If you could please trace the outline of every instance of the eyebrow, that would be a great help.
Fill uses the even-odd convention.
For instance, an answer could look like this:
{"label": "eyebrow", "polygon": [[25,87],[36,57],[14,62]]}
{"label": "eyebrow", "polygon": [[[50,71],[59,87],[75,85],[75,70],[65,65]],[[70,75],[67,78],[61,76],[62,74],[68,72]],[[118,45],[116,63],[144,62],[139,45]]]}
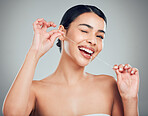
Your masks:
{"label": "eyebrow", "polygon": [[[91,29],[93,29],[93,27],[87,24],[80,24],[77,26],[86,26]],[[98,32],[101,32],[105,34],[105,31],[103,30],[98,30]]]}

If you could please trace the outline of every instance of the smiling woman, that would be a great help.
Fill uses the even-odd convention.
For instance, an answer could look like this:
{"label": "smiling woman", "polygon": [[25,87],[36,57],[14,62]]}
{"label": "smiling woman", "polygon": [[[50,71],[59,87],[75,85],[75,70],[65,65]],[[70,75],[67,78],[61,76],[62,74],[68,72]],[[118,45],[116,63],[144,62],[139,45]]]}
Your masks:
{"label": "smiling woman", "polygon": [[[68,29],[69,27],[72,22],[80,15],[84,13],[94,13],[103,19],[107,25],[107,20],[104,14],[101,10],[94,6],[86,5],[78,5],[76,6],[75,6],[67,10],[62,19],[60,23],[60,25],[63,25],[65,29],[69,30]],[[58,41],[57,46],[58,46],[60,47],[60,51],[61,51],[61,42],[59,38]],[[93,29],[93,27],[87,24],[79,24],[82,25],[89,27],[87,28]],[[81,30],[84,32],[87,32],[85,31]]]}
{"label": "smiling woman", "polygon": [[[8,93],[4,102],[3,111],[4,115],[7,116],[13,115],[15,116],[19,115],[42,116],[95,116],[93,115],[108,116],[110,115],[115,116],[138,116],[138,100],[139,76],[137,68],[133,68],[128,64],[124,65],[115,65],[113,69],[114,69],[117,75],[117,81],[112,77],[108,75],[95,75],[88,73],[84,71],[85,67],[100,53],[103,48],[103,40],[105,37],[105,33],[107,21],[105,16],[103,12],[95,6],[85,5],[77,5],[67,10],[63,17],[59,27],[59,29],[47,32],[47,28],[57,26],[52,22],[47,22],[42,18],[37,20],[33,23],[34,33],[34,37],[29,51],[26,56],[25,61]],[[38,81],[33,80],[35,69],[39,60],[53,45],[56,38],[59,38],[57,44],[60,48],[61,56],[59,64],[55,72],[43,79]]]}

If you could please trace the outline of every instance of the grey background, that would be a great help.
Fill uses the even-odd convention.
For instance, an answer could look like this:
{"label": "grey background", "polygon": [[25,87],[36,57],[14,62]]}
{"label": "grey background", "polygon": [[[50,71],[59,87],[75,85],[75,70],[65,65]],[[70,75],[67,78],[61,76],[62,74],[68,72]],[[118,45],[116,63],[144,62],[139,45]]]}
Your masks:
{"label": "grey background", "polygon": [[[112,65],[117,64],[123,64],[128,63],[132,66],[138,68],[140,72],[140,78],[139,101],[139,108],[140,116],[144,116],[148,115],[148,99],[147,101],[148,95],[147,88],[148,90],[147,81],[148,83],[147,70],[148,63],[147,61],[148,57],[147,53],[148,45],[148,40],[147,36],[148,32],[148,6],[148,1],[146,0],[97,0],[47,0],[38,1],[40,0],[24,1],[15,0],[11,1],[5,0],[0,0],[0,108],[2,110],[3,101],[12,83],[24,61],[26,55],[31,45],[33,37],[33,30],[32,23],[38,18],[43,18],[47,21],[54,21],[59,27],[59,23],[63,15],[68,8],[77,4],[86,4],[95,5],[101,9],[106,14],[108,21],[107,33],[106,36],[103,51],[97,56]],[[53,48],[44,55],[40,60],[37,66],[34,78],[35,80],[39,80],[47,76],[53,72],[56,68],[58,64],[60,57],[59,48],[54,43]],[[96,59],[86,67],[86,71],[95,74],[108,74],[117,78],[114,72],[111,67]],[[52,28],[47,31],[49,31],[54,28]],[[0,110],[0,114],[2,114],[1,110]]]}

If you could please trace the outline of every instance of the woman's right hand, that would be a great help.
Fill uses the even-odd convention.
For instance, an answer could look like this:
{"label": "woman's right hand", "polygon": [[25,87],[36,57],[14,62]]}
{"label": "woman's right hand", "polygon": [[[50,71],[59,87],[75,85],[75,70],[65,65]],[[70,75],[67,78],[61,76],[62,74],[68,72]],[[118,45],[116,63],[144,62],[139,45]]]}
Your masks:
{"label": "woman's right hand", "polygon": [[48,22],[48,23],[42,18],[40,19],[38,19],[33,23],[34,35],[31,47],[31,49],[35,50],[37,53],[37,57],[39,58],[45,54],[53,45],[55,40],[56,40],[56,38],[64,34],[64,33],[57,29],[58,30],[53,30],[49,32],[47,32],[47,28],[52,27],[57,27],[55,26],[57,25],[52,22]]}

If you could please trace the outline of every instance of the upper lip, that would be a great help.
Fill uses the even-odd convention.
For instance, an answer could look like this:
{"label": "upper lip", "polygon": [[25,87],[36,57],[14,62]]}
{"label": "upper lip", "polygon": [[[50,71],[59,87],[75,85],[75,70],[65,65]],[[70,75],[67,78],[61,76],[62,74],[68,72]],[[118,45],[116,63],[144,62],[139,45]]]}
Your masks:
{"label": "upper lip", "polygon": [[95,53],[95,49],[86,45],[81,45],[77,47],[80,48],[82,47],[90,50],[94,52],[92,53]]}

